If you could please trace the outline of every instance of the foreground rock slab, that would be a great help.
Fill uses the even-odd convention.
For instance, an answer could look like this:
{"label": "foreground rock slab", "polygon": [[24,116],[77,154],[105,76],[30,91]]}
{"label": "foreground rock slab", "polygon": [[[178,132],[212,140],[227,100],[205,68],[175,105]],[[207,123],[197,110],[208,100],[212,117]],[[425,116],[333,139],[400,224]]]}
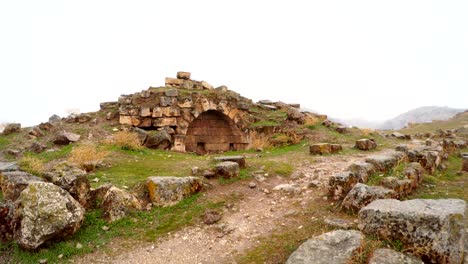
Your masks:
{"label": "foreground rock slab", "polygon": [[402,201],[391,199],[384,199],[374,201],[359,211],[359,227],[364,233],[378,235],[383,238],[391,240],[400,240],[404,244],[406,248],[416,248],[415,253],[435,263],[462,263],[465,234],[464,223],[466,215],[466,205],[465,201],[457,199],[443,199],[437,200],[421,199]]}
{"label": "foreground rock slab", "polygon": [[424,264],[423,261],[413,256],[410,256],[396,251],[391,249],[378,249],[374,251],[372,256],[370,260],[369,259],[369,264]]}
{"label": "foreground rock slab", "polygon": [[338,264],[344,264],[350,261],[354,252],[360,247],[363,240],[363,235],[358,231],[350,230],[352,231],[339,230],[326,233],[308,240],[301,245],[287,260],[286,264],[327,264],[331,263]]}
{"label": "foreground rock slab", "polygon": [[34,250],[47,241],[54,239],[61,238],[74,233],[79,229],[83,221],[85,211],[81,205],[67,192],[59,187],[51,183],[41,182],[31,182],[21,193],[16,205],[15,214],[19,223],[19,227],[15,232],[14,238],[23,249]]}
{"label": "foreground rock slab", "polygon": [[246,164],[245,157],[243,156],[223,156],[219,157],[215,157],[214,160],[220,162],[222,162],[229,161],[238,163],[240,168],[246,168]]}
{"label": "foreground rock slab", "polygon": [[0,162],[0,173],[3,172],[14,171],[19,170],[19,168],[16,162]]}
{"label": "foreground rock slab", "polygon": [[377,143],[372,139],[360,139],[355,142],[355,148],[362,150],[372,150],[377,148]]}
{"label": "foreground rock slab", "polygon": [[107,221],[112,222],[120,219],[124,217],[129,213],[133,211],[137,211],[142,210],[141,202],[132,194],[113,186],[108,189],[105,195],[102,204],[103,213],[104,217]]}
{"label": "foreground rock slab", "polygon": [[394,198],[396,194],[394,191],[380,186],[369,186],[365,184],[357,183],[346,196],[342,203],[342,208],[356,212],[362,208],[373,201],[379,199],[390,198]]}
{"label": "foreground rock slab", "polygon": [[220,176],[227,179],[238,177],[240,173],[240,167],[238,163],[229,161],[226,161],[219,163],[215,166],[215,170],[216,176]]}
{"label": "foreground rock slab", "polygon": [[202,182],[200,178],[196,177],[171,177],[149,177],[146,183],[149,194],[150,199],[153,204],[157,206],[168,206],[176,204],[183,199],[188,197],[198,192],[202,189]]}

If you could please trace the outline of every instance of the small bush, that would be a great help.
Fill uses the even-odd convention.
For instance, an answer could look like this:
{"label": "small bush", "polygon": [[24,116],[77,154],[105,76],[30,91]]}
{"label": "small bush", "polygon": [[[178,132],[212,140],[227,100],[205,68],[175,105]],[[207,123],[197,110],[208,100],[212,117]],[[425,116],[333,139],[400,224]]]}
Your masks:
{"label": "small bush", "polygon": [[75,146],[71,152],[69,158],[68,157],[69,162],[74,163],[84,170],[88,172],[94,170],[104,159],[108,154],[108,152],[99,150],[95,145],[91,144],[82,144],[84,145]]}
{"label": "small bush", "polygon": [[25,156],[19,160],[19,165],[21,169],[22,170],[35,175],[39,175],[39,176],[43,174],[45,170],[44,164],[42,160],[36,157],[30,156]]}
{"label": "small bush", "polygon": [[109,143],[118,147],[124,150],[138,150],[142,148],[142,145],[139,138],[137,133],[132,132],[124,131],[120,131],[115,133],[112,137],[112,139],[107,143]]}

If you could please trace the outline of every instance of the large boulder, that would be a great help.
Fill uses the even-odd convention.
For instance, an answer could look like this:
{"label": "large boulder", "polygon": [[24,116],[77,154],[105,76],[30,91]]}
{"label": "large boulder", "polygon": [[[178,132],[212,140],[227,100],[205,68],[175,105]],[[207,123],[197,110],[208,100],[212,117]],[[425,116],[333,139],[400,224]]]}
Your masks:
{"label": "large boulder", "polygon": [[85,171],[78,168],[67,163],[63,163],[54,167],[51,171],[44,173],[44,177],[47,181],[51,182],[69,192],[73,198],[75,198],[82,206],[87,207],[88,199],[89,201],[90,184]]}
{"label": "large boulder", "polygon": [[349,171],[340,172],[336,173],[330,177],[328,184],[328,197],[334,200],[339,200],[343,199],[352,188],[355,184],[359,182],[360,178],[357,174]]}
{"label": "large boulder", "polygon": [[379,186],[369,186],[358,182],[346,196],[342,202],[342,206],[344,209],[356,212],[368,204],[378,199],[391,198],[395,197],[396,193],[392,190]]}
{"label": "large boulder", "polygon": [[183,199],[188,197],[198,192],[202,189],[202,182],[200,178],[196,177],[149,177],[146,183],[150,199],[153,204],[159,206],[168,206],[173,205],[177,203]]}
{"label": "large boulder", "polygon": [[16,203],[15,214],[18,224],[13,237],[22,248],[32,250],[37,248],[44,243],[49,240],[61,238],[74,233],[79,229],[83,221],[85,211],[77,201],[64,190],[57,186],[51,183],[41,182],[31,182],[21,193]]}
{"label": "large boulder", "polygon": [[17,123],[11,123],[6,125],[2,133],[4,134],[2,135],[7,135],[15,133],[20,132],[21,128],[21,124]]}
{"label": "large boulder", "polygon": [[137,211],[142,210],[142,205],[140,201],[132,194],[116,187],[110,187],[104,197],[102,204],[103,213],[104,217],[107,221],[112,222],[120,219],[124,217],[133,211]]}
{"label": "large boulder", "polygon": [[43,180],[38,177],[25,172],[19,171],[13,171],[9,172],[3,172],[0,174],[1,190],[2,190],[4,199],[7,200],[16,201],[19,196],[23,190],[27,187],[29,183],[34,182],[43,182]]}
{"label": "large boulder", "polygon": [[346,231],[344,230],[338,230],[326,233],[308,240],[301,245],[298,249],[291,254],[286,263],[287,264],[345,264],[350,262],[354,253],[361,247],[361,243],[363,243],[364,239],[363,235],[359,231],[351,230]]}
{"label": "large boulder", "polygon": [[360,139],[355,142],[355,148],[362,150],[369,150],[376,149],[377,145],[377,144],[374,139]]}
{"label": "large boulder", "polygon": [[169,149],[171,145],[172,141],[171,135],[165,131],[159,131],[155,132],[152,132],[148,133],[144,146],[154,149]]}
{"label": "large boulder", "polygon": [[359,211],[359,228],[364,232],[368,234],[377,235],[382,238],[390,240],[400,240],[407,249],[433,263],[462,263],[465,237],[464,221],[466,221],[466,205],[465,201],[457,199],[443,199],[437,200],[421,199],[402,201],[391,199],[384,199],[374,201]]}
{"label": "large boulder", "polygon": [[413,256],[407,255],[396,251],[391,249],[378,249],[373,252],[373,253],[368,263],[371,264],[424,264],[423,261]]}
{"label": "large boulder", "polygon": [[240,168],[246,168],[246,164],[245,157],[243,156],[223,156],[219,157],[215,157],[214,160],[218,162],[220,162],[229,161],[238,163]]}
{"label": "large boulder", "polygon": [[238,177],[240,172],[240,168],[238,163],[229,161],[224,161],[226,162],[221,162],[216,165],[215,168],[215,172],[217,176],[220,176],[224,178],[233,178]]}
{"label": "large boulder", "polygon": [[54,140],[53,143],[59,145],[67,145],[71,143],[77,142],[80,138],[81,137],[80,135],[68,132],[61,132],[56,135]]}

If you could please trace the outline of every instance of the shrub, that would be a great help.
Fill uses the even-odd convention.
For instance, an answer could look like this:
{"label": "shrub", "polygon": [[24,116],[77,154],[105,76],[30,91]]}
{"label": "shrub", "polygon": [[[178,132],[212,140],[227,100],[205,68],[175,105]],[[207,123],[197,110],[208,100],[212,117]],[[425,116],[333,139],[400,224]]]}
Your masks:
{"label": "shrub", "polygon": [[69,162],[74,163],[84,170],[88,172],[94,170],[104,159],[108,154],[108,152],[100,150],[93,144],[85,144],[79,145],[74,147],[70,154],[69,159],[68,157]]}
{"label": "shrub", "polygon": [[124,150],[138,150],[142,148],[142,145],[139,138],[137,134],[133,132],[123,131],[119,131],[114,134],[109,142],[109,143],[118,147]]}
{"label": "shrub", "polygon": [[19,160],[19,165],[21,169],[22,170],[35,175],[39,175],[39,176],[43,174],[45,170],[45,168],[44,164],[42,160],[36,157],[30,156],[25,156]]}

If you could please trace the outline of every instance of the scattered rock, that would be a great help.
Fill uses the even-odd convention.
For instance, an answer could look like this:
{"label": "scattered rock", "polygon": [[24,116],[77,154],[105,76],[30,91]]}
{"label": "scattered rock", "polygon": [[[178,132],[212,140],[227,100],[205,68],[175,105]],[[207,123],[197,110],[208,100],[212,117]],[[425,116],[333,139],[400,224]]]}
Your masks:
{"label": "scattered rock", "polygon": [[20,132],[21,128],[21,124],[17,123],[11,123],[6,125],[2,133],[3,135],[7,135]]}
{"label": "scattered rock", "polygon": [[35,137],[40,137],[44,136],[44,134],[40,128],[38,127],[33,127],[29,132],[28,134]]}
{"label": "scattered rock", "polygon": [[467,172],[468,172],[468,156],[462,156],[462,171]]}
{"label": "scattered rock", "polygon": [[[22,151],[17,149],[6,149],[4,152],[4,153],[12,156],[16,158],[20,157],[22,153]],[[1,173],[1,169],[0,171]]]}
{"label": "scattered rock", "polygon": [[332,227],[333,227],[346,230],[351,229],[353,229],[356,225],[356,223],[350,220],[343,219],[339,219],[335,218],[336,219],[325,218],[324,221],[327,224]]}
{"label": "scattered rock", "polygon": [[216,173],[214,171],[210,170],[206,170],[202,173],[203,177],[204,177],[208,179],[210,178],[214,178],[216,175]]}
{"label": "scattered rock", "polygon": [[377,171],[374,165],[371,164],[366,162],[361,161],[357,161],[359,162],[352,163],[348,168],[349,171],[355,174],[358,178],[358,182],[365,183],[367,182],[369,177]]}
{"label": "scattered rock", "polygon": [[246,168],[246,164],[245,157],[243,156],[223,156],[219,157],[215,157],[214,160],[218,162],[222,162],[229,161],[238,163],[240,168]]}
{"label": "scattered rock", "polygon": [[54,123],[62,121],[61,120],[61,118],[57,115],[53,114],[55,115],[53,115],[48,119],[50,123]]}
{"label": "scattered rock", "polygon": [[30,150],[36,153],[40,153],[44,151],[47,147],[47,146],[38,142],[33,142],[31,146],[29,147],[29,151]]}
{"label": "scattered rock", "polygon": [[76,245],[76,249],[82,249],[83,247],[84,246],[80,243],[77,243]]}
{"label": "scattered rock", "polygon": [[45,123],[40,123],[39,125],[39,129],[43,130],[44,131],[49,131],[55,126],[49,122],[43,122]]}
{"label": "scattered rock", "polygon": [[89,192],[89,199],[87,203],[88,206],[93,207],[100,207],[101,204],[104,199],[104,197],[110,188],[114,186],[113,185],[109,183],[108,183],[100,186],[95,189],[91,188]]}
{"label": "scattered rock", "polygon": [[16,162],[4,162],[0,161],[0,173],[5,172],[15,171],[19,170],[19,168]]}
{"label": "scattered rock", "polygon": [[217,222],[221,219],[221,215],[219,212],[212,210],[206,210],[203,216],[203,222],[208,225],[209,225],[213,224]]}
{"label": "scattered rock", "polygon": [[145,142],[144,141],[144,146],[154,149],[169,149],[171,145],[172,141],[172,139],[170,135],[165,131],[155,131],[157,132],[151,131],[153,132],[148,133],[148,135]]}
{"label": "scattered rock", "polygon": [[248,188],[255,188],[257,186],[255,182],[249,182],[248,186],[250,187]]}
{"label": "scattered rock", "polygon": [[68,132],[62,132],[58,134],[57,134],[53,142],[54,144],[61,145],[67,145],[71,143],[77,142],[80,138],[81,137],[80,135]]}
{"label": "scattered rock", "polygon": [[413,189],[417,188],[422,182],[423,180],[424,170],[422,166],[418,163],[416,162],[412,162],[407,165],[403,171],[403,173],[408,179],[412,180],[412,185]]}
{"label": "scattered rock", "polygon": [[407,145],[403,144],[399,144],[401,145],[397,145],[395,149],[396,151],[400,151],[406,153],[407,153],[409,149]]}
{"label": "scattered rock", "polygon": [[120,189],[116,187],[110,187],[104,197],[102,205],[103,213],[104,218],[108,221],[111,222],[118,220],[126,216],[129,212],[142,210],[142,206],[139,200],[132,194]]}
{"label": "scattered rock", "polygon": [[354,252],[359,249],[364,240],[363,241],[363,236],[359,231],[349,230],[351,231],[339,230],[326,233],[308,240],[301,245],[298,249],[291,254],[286,263],[287,264],[300,264],[311,263],[323,264],[327,263],[340,264],[345,264],[350,262]]}
{"label": "scattered rock", "polygon": [[168,206],[176,204],[183,199],[192,195],[198,192],[202,189],[202,182],[200,178],[196,177],[149,177],[146,182],[147,188],[149,193],[149,197],[152,203],[157,206]]}
{"label": "scattered rock", "polygon": [[238,163],[236,162],[227,161],[219,163],[218,163],[215,168],[215,174],[222,177],[227,179],[232,178],[238,177],[240,172],[240,168]]}
{"label": "scattered rock", "polygon": [[41,182],[31,182],[21,193],[17,201],[15,211],[15,216],[18,222],[18,228],[15,232],[15,240],[24,249],[32,250],[37,248],[44,243],[50,240],[64,237],[75,233],[80,227],[83,221],[85,211],[77,201],[64,190],[57,186],[51,183]]}
{"label": "scattered rock", "polygon": [[196,176],[198,175],[200,171],[199,167],[192,167],[191,170],[191,174],[192,176]]}
{"label": "scattered rock", "polygon": [[401,201],[390,199],[383,199],[374,201],[359,211],[359,227],[364,233],[376,235],[382,238],[392,240],[399,240],[409,248],[416,249],[414,253],[419,255],[433,263],[462,263],[463,257],[463,240],[465,235],[464,222],[466,219],[466,205],[465,201],[457,199],[442,199],[438,200],[424,199]]}
{"label": "scattered rock", "polygon": [[280,191],[291,194],[298,194],[301,192],[301,188],[298,186],[294,184],[282,184],[275,186],[273,189],[273,191]]}
{"label": "scattered rock", "polygon": [[342,208],[356,212],[368,204],[378,199],[391,198],[395,197],[396,193],[392,190],[379,186],[369,186],[361,183],[357,183],[346,196],[342,203]]}
{"label": "scattered rock", "polygon": [[398,164],[398,160],[394,156],[388,155],[374,155],[365,159],[365,162],[372,164],[376,169],[377,171],[382,172],[387,172],[389,171]]}
{"label": "scattered rock", "polygon": [[415,258],[417,257],[407,255],[396,251],[391,249],[376,249],[373,253],[368,263],[371,264],[424,264],[422,260]]}
{"label": "scattered rock", "polygon": [[6,200],[8,201],[4,201],[0,202],[0,243],[3,242],[7,242],[12,240],[13,236],[15,223],[14,222],[14,211],[15,207],[14,202]]}
{"label": "scattered rock", "polygon": [[355,144],[355,148],[357,148],[361,150],[369,150],[376,149],[377,145],[374,139],[358,139]]}
{"label": "scattered rock", "polygon": [[308,188],[315,188],[320,186],[320,182],[317,180],[312,180],[308,182],[307,185]]}

